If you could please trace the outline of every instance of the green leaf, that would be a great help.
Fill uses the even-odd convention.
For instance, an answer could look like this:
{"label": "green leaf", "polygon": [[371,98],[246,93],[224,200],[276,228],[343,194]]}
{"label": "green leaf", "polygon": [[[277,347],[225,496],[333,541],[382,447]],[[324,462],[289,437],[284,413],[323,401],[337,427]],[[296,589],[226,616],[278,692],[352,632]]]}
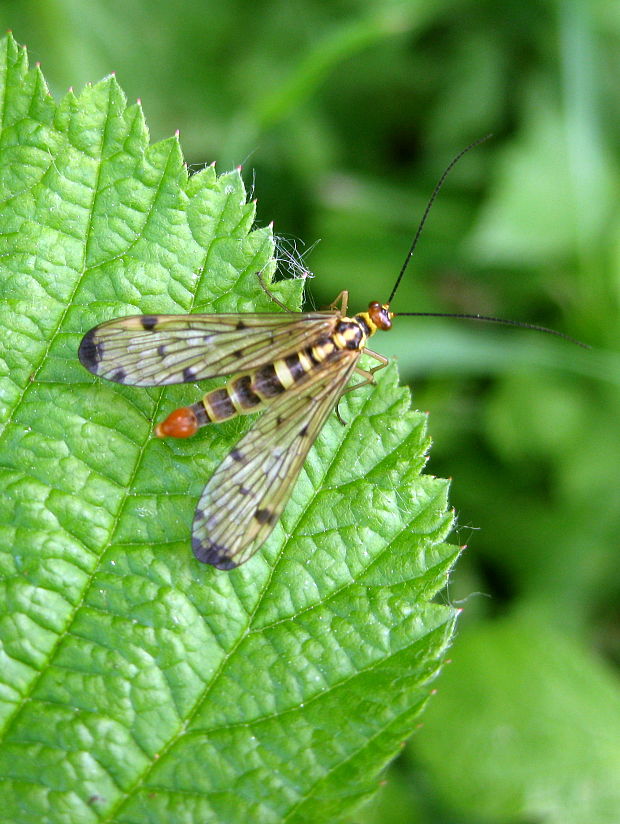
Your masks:
{"label": "green leaf", "polygon": [[616,674],[576,640],[567,638],[544,623],[545,615],[530,604],[518,613],[481,629],[463,633],[454,649],[454,663],[446,669],[441,682],[441,700],[431,703],[421,735],[415,738],[414,750],[437,782],[438,790],[449,810],[448,820],[539,822],[549,824],[616,823],[620,806],[620,787],[617,778],[620,768],[620,705]]}
{"label": "green leaf", "polygon": [[[421,474],[428,445],[425,415],[411,411],[408,392],[398,386],[395,367],[386,370],[378,388],[347,395],[341,406],[348,427],[329,421],[309,457],[285,514],[264,548],[246,565],[228,574],[195,562],[188,543],[193,509],[206,479],[251,421],[231,421],[185,442],[163,442],[151,437],[154,420],[200,395],[196,385],[147,390],[96,381],[81,368],[76,353],[82,334],[98,321],[137,312],[277,310],[257,282],[256,271],[273,274],[271,231],[252,228],[254,213],[238,171],[218,176],[212,166],[189,178],[176,138],[150,146],[141,110],[127,103],[114,77],[54,103],[38,69],[28,70],[25,53],[9,37],[0,42],[0,194],[2,233],[0,504],[1,581],[0,720],[0,821],[21,822],[292,822],[341,820],[378,786],[378,774],[411,732],[452,633],[456,610],[430,602],[443,585],[459,550],[443,542],[453,521],[447,506],[447,482]],[[298,305],[303,282],[289,280],[273,286],[280,298]]]}

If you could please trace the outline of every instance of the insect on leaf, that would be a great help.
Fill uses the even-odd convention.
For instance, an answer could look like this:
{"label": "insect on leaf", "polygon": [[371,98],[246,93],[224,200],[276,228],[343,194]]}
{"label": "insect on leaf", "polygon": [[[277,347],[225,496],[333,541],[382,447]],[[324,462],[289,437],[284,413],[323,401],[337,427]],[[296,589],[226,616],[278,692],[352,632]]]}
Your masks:
{"label": "insect on leaf", "polygon": [[[226,453],[271,410],[212,427],[185,441],[153,439],[153,426],[175,406],[191,405],[217,383],[141,388],[102,380],[86,373],[75,354],[87,330],[110,319],[140,314],[281,314],[257,283],[256,271],[270,284],[271,233],[253,228],[254,213],[238,173],[218,175],[212,167],[188,177],[177,139],[151,145],[139,106],[129,106],[114,77],[56,101],[11,36],[0,40],[0,173],[3,252],[0,274],[0,398],[0,614],[0,778],[3,817],[12,824],[98,820],[124,822],[185,821],[247,821],[250,808],[256,820],[332,822],[375,791],[381,771],[411,732],[451,636],[456,610],[429,600],[441,588],[459,550],[443,542],[453,520],[447,505],[447,482],[421,474],[428,445],[425,416],[413,410],[393,366],[379,374],[379,387],[347,394],[340,405],[346,428],[329,414],[273,534],[251,562],[230,575],[193,561],[189,550],[192,516],[201,491]],[[301,281],[286,281],[270,287],[287,306],[299,306]]]}
{"label": "insect on leaf", "polygon": [[341,308],[324,313],[240,314],[168,316],[146,315],[111,320],[92,329],[83,337],[79,352],[81,362],[89,371],[115,382],[142,385],[162,385],[189,382],[233,372],[226,386],[207,392],[200,401],[171,413],[156,429],[157,436],[189,437],[201,426],[268,409],[216,470],[203,492],[194,519],[192,546],[198,560],[229,570],[248,560],[271,533],[285,506],[309,450],[356,368],[365,376],[364,384],[374,381],[373,372],[385,365],[385,359],[373,354],[379,365],[369,372],[356,367],[369,336],[392,325],[388,308],[373,301],[367,311],[350,318],[343,315],[349,295],[341,294]]}

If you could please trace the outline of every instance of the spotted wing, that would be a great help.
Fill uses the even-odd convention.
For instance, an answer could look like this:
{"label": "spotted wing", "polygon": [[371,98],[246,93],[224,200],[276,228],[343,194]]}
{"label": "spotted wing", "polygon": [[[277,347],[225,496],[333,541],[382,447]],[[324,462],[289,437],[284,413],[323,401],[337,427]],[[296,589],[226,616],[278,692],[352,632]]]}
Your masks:
{"label": "spotted wing", "polygon": [[141,386],[154,386],[189,382],[253,369],[302,349],[330,333],[340,313],[332,311],[311,313],[151,315],[139,315],[111,320],[91,329],[82,339],[79,349],[79,358],[83,366],[94,374],[119,383]]}
{"label": "spotted wing", "polygon": [[222,569],[231,569],[247,561],[260,547],[272,531],[284,508],[309,450],[341,394],[361,354],[356,350],[341,350],[334,359],[309,375],[274,401],[218,467],[202,493],[193,522],[192,541],[194,553],[199,560]]}

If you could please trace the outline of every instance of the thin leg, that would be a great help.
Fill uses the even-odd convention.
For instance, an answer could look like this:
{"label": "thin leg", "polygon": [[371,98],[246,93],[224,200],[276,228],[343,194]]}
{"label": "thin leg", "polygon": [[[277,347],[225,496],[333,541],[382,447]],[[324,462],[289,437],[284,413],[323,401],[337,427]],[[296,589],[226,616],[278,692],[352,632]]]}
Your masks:
{"label": "thin leg", "polygon": [[370,383],[375,384],[374,374],[385,367],[389,364],[389,359],[369,349],[364,349],[364,354],[366,354],[378,361],[379,361],[378,365],[368,370],[359,367],[355,367],[355,372],[364,377],[364,380],[352,386],[345,389],[342,394],[353,390]]}
{"label": "thin leg", "polygon": [[340,397],[341,399],[344,394],[357,389],[369,384],[374,384],[374,375],[372,371],[366,372],[365,370],[357,369],[358,374],[365,376],[363,380],[355,384],[344,389],[341,394]]}
{"label": "thin leg", "polygon": [[340,399],[339,399],[336,405],[335,412],[339,422],[344,426],[347,426],[347,422],[343,419],[340,413],[339,408]]}
{"label": "thin leg", "polygon": [[339,403],[343,396],[348,392],[353,391],[369,384],[375,384],[375,380],[374,376],[377,371],[384,368],[388,365],[389,360],[383,356],[365,348],[364,353],[369,355],[379,361],[378,365],[369,370],[366,370],[360,367],[355,367],[355,372],[364,378],[362,381],[346,388],[342,392],[336,406],[336,413],[341,424],[346,425],[346,423],[342,418],[339,411]]}
{"label": "thin leg", "polygon": [[363,353],[369,356],[379,362],[379,365],[369,370],[371,374],[373,374],[381,369],[385,368],[389,363],[389,359],[382,355],[371,350],[367,348],[364,348]]}
{"label": "thin leg", "polygon": [[372,373],[358,368],[356,368],[356,372],[366,376],[365,379],[351,386],[344,389],[341,394],[336,405],[336,409],[335,409],[338,419],[343,426],[347,425],[340,413],[339,409],[339,405],[342,398],[347,392],[353,391],[369,384],[374,383],[374,377]]}
{"label": "thin leg", "polygon": [[339,410],[339,403],[343,396],[348,392],[353,391],[366,385],[375,383],[374,375],[378,371],[386,367],[389,363],[389,359],[373,351],[365,348],[363,352],[376,360],[380,363],[368,371],[360,367],[355,367],[355,372],[365,378],[362,381],[346,388],[342,392],[336,406],[336,414],[341,424],[346,426],[346,423],[341,416]]}
{"label": "thin leg", "polygon": [[[341,315],[346,316],[348,304],[348,298],[349,294],[347,290],[343,290],[327,307],[328,310],[334,310],[338,309],[340,311]],[[340,301],[340,307],[337,306]]]}
{"label": "thin leg", "polygon": [[291,310],[283,303],[269,290],[264,281],[263,276],[263,272],[262,270],[256,273],[261,287],[263,290],[271,300],[287,312],[291,312]]}

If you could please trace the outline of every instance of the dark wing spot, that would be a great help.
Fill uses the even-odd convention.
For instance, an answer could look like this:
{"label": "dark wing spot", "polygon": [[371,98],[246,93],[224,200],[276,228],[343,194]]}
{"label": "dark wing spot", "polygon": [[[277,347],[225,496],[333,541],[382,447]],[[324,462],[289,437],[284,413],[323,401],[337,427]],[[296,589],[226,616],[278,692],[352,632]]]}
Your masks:
{"label": "dark wing spot", "polygon": [[233,352],[233,356],[236,358],[242,358],[244,354],[243,350],[239,349]]}
{"label": "dark wing spot", "polygon": [[246,327],[245,323],[241,320],[239,320],[236,326],[236,327],[238,330],[245,329]]}
{"label": "dark wing spot", "polygon": [[83,338],[80,344],[78,352],[78,356],[81,363],[86,369],[96,374],[98,365],[102,358],[102,347],[100,343],[96,343],[94,339],[95,329],[91,329]]}
{"label": "dark wing spot", "polygon": [[283,417],[278,415],[276,419],[276,426],[279,427],[284,422],[284,418]]}
{"label": "dark wing spot", "polygon": [[239,493],[244,496],[250,494],[250,489],[240,484],[239,489]]}
{"label": "dark wing spot", "polygon": [[151,315],[144,315],[140,318],[140,322],[144,330],[152,330],[156,325],[158,321],[157,316]]}
{"label": "dark wing spot", "polygon": [[308,425],[305,425],[300,431],[299,433],[300,437],[306,437],[308,433]]}
{"label": "dark wing spot", "polygon": [[162,357],[166,355],[166,348],[165,344],[160,344],[157,348],[157,353]]}
{"label": "dark wing spot", "polygon": [[203,541],[194,535],[192,538],[192,548],[195,556],[200,562],[210,564],[219,569],[228,570],[235,568],[238,565],[231,559],[227,548],[206,539]]}
{"label": "dark wing spot", "polygon": [[188,366],[183,369],[183,382],[190,382],[194,380],[196,376],[196,373],[192,367]]}
{"label": "dark wing spot", "polygon": [[244,462],[245,458],[242,452],[239,450],[235,448],[229,453],[231,458],[236,461],[241,463]]}
{"label": "dark wing spot", "polygon": [[274,513],[268,509],[262,508],[256,510],[254,516],[258,522],[262,524],[269,523],[273,523],[274,519]]}
{"label": "dark wing spot", "polygon": [[111,373],[108,377],[108,379],[115,382],[124,383],[126,376],[126,371],[122,368],[118,368],[115,372]]}

